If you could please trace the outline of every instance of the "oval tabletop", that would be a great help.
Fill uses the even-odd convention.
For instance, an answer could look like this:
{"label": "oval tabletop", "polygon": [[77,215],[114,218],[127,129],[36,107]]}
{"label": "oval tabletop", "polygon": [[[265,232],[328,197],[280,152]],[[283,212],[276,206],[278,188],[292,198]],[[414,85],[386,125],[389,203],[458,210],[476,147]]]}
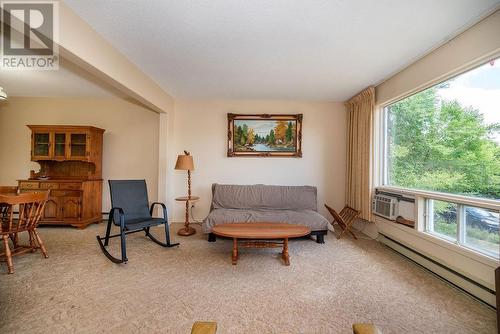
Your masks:
{"label": "oval tabletop", "polygon": [[212,232],[217,235],[225,237],[247,239],[276,239],[300,237],[307,235],[311,232],[309,228],[305,226],[281,223],[228,223],[224,224],[221,224],[214,226]]}

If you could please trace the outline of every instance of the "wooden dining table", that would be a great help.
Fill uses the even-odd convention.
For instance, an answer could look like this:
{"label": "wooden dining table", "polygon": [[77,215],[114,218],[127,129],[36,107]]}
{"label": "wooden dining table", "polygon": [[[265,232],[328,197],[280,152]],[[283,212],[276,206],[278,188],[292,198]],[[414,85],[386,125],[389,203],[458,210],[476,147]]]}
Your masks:
{"label": "wooden dining table", "polygon": [[[17,196],[17,187],[1,186],[0,187],[0,195],[11,197],[13,196]],[[6,216],[10,206],[9,204],[0,202],[0,220],[4,218]]]}
{"label": "wooden dining table", "polygon": [[[38,249],[42,250],[42,254],[46,259],[48,255],[44,245],[36,229],[48,196],[48,192],[38,193],[29,193],[23,194],[4,192],[0,192],[0,234],[2,237],[4,245],[4,251],[0,253],[0,260],[7,262],[9,273],[14,273],[13,267],[12,256],[28,252],[34,252]],[[20,245],[18,236],[19,232],[28,232],[29,240],[29,245]],[[18,216],[14,219],[14,209],[16,206],[19,210]],[[13,247],[12,250],[8,244],[9,237],[12,242]]]}
{"label": "wooden dining table", "polygon": [[[0,231],[2,231],[3,223],[7,221],[9,212],[12,205],[8,203],[5,199],[8,198],[12,198],[17,195],[17,186],[14,191],[13,187],[0,187]],[[18,254],[23,250],[19,248],[19,240],[18,233],[10,233],[9,236],[12,242],[14,247],[11,251],[11,254]],[[4,252],[0,251],[0,261],[4,261],[7,262],[7,250],[2,251]]]}

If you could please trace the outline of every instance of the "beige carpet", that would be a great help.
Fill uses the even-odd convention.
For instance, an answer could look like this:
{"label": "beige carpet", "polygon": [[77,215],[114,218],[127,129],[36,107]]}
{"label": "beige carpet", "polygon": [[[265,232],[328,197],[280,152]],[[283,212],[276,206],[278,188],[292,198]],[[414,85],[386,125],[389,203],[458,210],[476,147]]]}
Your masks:
{"label": "beige carpet", "polygon": [[200,233],[187,238],[173,237],[182,242],[179,249],[165,249],[149,241],[141,233],[129,236],[128,250],[129,264],[115,265],[102,255],[95,239],[96,234],[104,231],[105,225],[95,225],[81,231],[71,228],[39,228],[49,252],[50,259],[42,259],[40,254],[21,255],[14,259],[16,274],[7,276],[5,263],[0,264],[0,333],[189,333],[194,320],[213,320],[218,322],[219,333],[351,333],[352,322],[374,322],[386,333],[495,333],[495,315],[493,311],[458,291],[374,241],[362,240],[355,242],[350,239],[336,240],[330,233],[323,245],[307,240],[292,241],[290,246],[291,266],[287,267],[280,262],[277,249],[242,250],[238,266],[232,266],[230,260],[231,242],[225,239],[209,244]]}

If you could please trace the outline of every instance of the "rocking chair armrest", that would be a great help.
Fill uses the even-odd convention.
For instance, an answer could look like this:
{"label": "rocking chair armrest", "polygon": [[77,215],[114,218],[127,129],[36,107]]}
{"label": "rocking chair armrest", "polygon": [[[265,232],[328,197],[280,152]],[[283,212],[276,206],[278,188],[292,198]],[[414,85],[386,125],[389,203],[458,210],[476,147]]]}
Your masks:
{"label": "rocking chair armrest", "polygon": [[110,221],[114,219],[114,212],[117,211],[118,211],[119,218],[120,222],[120,227],[123,229],[125,226],[125,218],[123,209],[119,207],[113,207],[109,212],[109,219]]}
{"label": "rocking chair armrest", "polygon": [[151,204],[150,211],[150,215],[152,216],[155,205],[160,205],[162,207],[163,215],[163,219],[166,220],[168,219],[167,210],[166,205],[164,203],[158,202],[154,202]]}

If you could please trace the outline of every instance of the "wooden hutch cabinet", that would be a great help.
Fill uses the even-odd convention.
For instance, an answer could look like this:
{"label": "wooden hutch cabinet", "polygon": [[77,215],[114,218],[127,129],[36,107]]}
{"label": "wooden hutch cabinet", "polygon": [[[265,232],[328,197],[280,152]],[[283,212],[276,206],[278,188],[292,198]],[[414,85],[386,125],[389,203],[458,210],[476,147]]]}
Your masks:
{"label": "wooden hutch cabinet", "polygon": [[31,160],[39,163],[41,167],[39,172],[31,171],[29,180],[18,180],[20,192],[33,192],[50,189],[50,196],[45,208],[40,224],[51,224],[70,225],[80,228],[84,228],[89,224],[101,222],[102,216],[102,154],[103,134],[105,130],[88,126],[67,126],[27,125],[31,130]]}

